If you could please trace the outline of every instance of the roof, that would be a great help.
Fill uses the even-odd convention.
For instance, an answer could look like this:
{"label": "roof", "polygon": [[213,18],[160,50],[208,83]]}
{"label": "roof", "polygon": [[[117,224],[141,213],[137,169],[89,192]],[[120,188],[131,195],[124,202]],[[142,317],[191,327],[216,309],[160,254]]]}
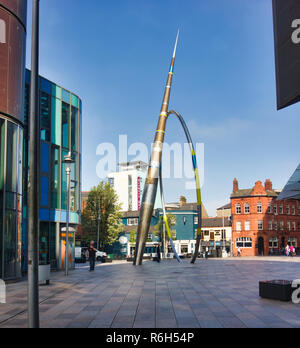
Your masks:
{"label": "roof", "polygon": [[289,199],[293,199],[300,200],[300,163],[299,165],[293,174],[284,188],[278,197],[278,200]]}
{"label": "roof", "polygon": [[[197,208],[198,204],[196,203],[188,203],[181,206],[180,205],[176,207],[167,207],[166,209],[169,211],[196,211],[197,213]],[[208,218],[208,215],[205,207],[202,204],[202,214],[203,218]]]}
{"label": "roof", "polygon": [[231,203],[229,203],[225,205],[217,209],[217,210],[230,209],[231,209]]}
{"label": "roof", "polygon": [[[139,218],[140,215],[140,211],[125,211],[127,212],[123,212],[123,218]],[[152,216],[155,217],[156,217],[156,212],[155,209]]]}
{"label": "roof", "polygon": [[216,217],[212,218],[210,218],[204,219],[202,221],[202,226],[203,228],[208,227],[231,227],[232,225],[231,220],[228,218],[224,217],[224,219],[221,217],[222,218]]}
{"label": "roof", "polygon": [[[231,198],[249,197],[254,196],[256,196],[251,193],[253,192],[253,188],[249,189],[241,189],[231,194]],[[277,197],[278,195],[278,190],[274,190],[270,191],[271,190],[266,190],[266,196],[269,197]],[[258,195],[261,196],[263,195]]]}

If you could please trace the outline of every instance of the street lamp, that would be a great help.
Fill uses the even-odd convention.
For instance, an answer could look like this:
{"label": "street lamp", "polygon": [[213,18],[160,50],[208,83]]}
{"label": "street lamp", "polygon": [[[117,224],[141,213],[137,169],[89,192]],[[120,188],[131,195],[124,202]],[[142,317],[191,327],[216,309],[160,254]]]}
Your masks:
{"label": "street lamp", "polygon": [[69,248],[69,225],[70,205],[70,187],[71,179],[70,181],[71,169],[71,165],[76,162],[72,159],[72,155],[70,151],[61,163],[64,163],[66,167],[67,181],[67,209],[66,228],[66,236],[65,265],[65,275],[68,276],[68,270],[69,266],[68,262]]}
{"label": "street lamp", "polygon": [[98,218],[98,223],[97,238],[97,249],[100,250],[99,243],[100,226],[101,217],[101,213],[99,213]]}

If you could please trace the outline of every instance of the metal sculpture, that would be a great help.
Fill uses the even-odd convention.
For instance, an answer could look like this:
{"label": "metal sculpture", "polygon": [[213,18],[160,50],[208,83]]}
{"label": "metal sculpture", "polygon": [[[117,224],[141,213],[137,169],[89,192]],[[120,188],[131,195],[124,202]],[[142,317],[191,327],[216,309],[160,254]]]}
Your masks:
{"label": "metal sculpture", "polygon": [[168,111],[174,70],[175,60],[179,35],[179,31],[178,31],[170,68],[169,72],[160,114],[153,147],[145,185],[140,215],[136,244],[136,249],[134,261],[134,265],[141,265],[142,263],[145,246],[148,233],[154,208],[159,178],[160,178],[160,183],[164,220],[171,246],[178,261],[181,262],[181,261],[175,249],[168,223],[164,200],[161,171],[162,153],[166,127],[166,122],[170,114],[176,115],[179,119],[185,132],[188,142],[190,146],[195,174],[197,195],[198,217],[198,221],[197,238],[194,255],[192,261],[194,263],[198,255],[201,238],[202,205],[201,200],[201,195],[199,175],[197,167],[196,155],[194,149],[191,137],[187,127],[181,115],[174,111]]}

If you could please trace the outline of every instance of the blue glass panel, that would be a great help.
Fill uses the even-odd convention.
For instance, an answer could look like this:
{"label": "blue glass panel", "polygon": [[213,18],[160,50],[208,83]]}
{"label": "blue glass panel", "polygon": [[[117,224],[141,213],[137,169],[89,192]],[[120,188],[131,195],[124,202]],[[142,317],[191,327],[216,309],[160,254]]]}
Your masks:
{"label": "blue glass panel", "polygon": [[49,210],[47,209],[40,209],[40,220],[43,221],[49,221]]}
{"label": "blue glass panel", "polygon": [[49,171],[49,145],[46,143],[42,143],[41,158],[41,171],[44,173],[48,173]]}
{"label": "blue glass panel", "polygon": [[61,211],[61,217],[60,221],[62,222],[66,222],[66,212],[65,211]]}
{"label": "blue glass panel", "polygon": [[52,91],[52,84],[47,80],[43,78],[40,78],[40,89],[45,92],[49,94],[50,95]]}
{"label": "blue glass panel", "polygon": [[62,97],[63,101],[64,101],[69,104],[70,104],[70,93],[67,91],[63,89],[62,92]]}
{"label": "blue glass panel", "polygon": [[26,69],[25,76],[25,80],[26,84],[30,84],[31,72],[30,71]]}
{"label": "blue glass panel", "polygon": [[[47,207],[48,205],[49,207],[49,198],[48,200],[49,194],[49,181],[48,177],[41,176],[41,206]],[[48,220],[49,218],[49,213],[48,215]]]}

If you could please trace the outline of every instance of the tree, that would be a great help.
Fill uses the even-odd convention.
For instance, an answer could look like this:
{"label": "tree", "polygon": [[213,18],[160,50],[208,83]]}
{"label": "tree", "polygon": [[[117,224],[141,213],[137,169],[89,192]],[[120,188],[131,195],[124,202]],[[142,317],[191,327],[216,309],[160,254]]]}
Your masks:
{"label": "tree", "polygon": [[[118,204],[118,197],[113,187],[109,183],[101,181],[97,187],[93,187],[89,194],[85,208],[82,215],[82,230],[86,233],[83,233],[84,239],[97,240],[98,226],[99,223],[99,245],[102,249],[106,245],[112,245],[117,239],[120,232],[122,232],[123,226],[121,222],[122,215],[121,212],[121,205]],[[100,222],[98,221],[100,216]]]}
{"label": "tree", "polygon": [[[164,221],[163,216],[160,216],[159,221],[155,227],[154,228],[153,234],[158,237],[161,242],[167,247],[167,242],[169,238],[168,239],[167,231],[165,231],[165,241],[163,241],[164,237]],[[172,214],[167,214],[168,225],[169,225],[170,231],[172,234],[172,227],[176,225],[176,216]]]}
{"label": "tree", "polygon": [[181,202],[185,205],[187,202],[187,200],[185,196],[180,196],[180,202]]}
{"label": "tree", "polygon": [[133,230],[130,232],[130,236],[129,239],[130,243],[135,243],[136,241],[136,232],[137,231]]}

